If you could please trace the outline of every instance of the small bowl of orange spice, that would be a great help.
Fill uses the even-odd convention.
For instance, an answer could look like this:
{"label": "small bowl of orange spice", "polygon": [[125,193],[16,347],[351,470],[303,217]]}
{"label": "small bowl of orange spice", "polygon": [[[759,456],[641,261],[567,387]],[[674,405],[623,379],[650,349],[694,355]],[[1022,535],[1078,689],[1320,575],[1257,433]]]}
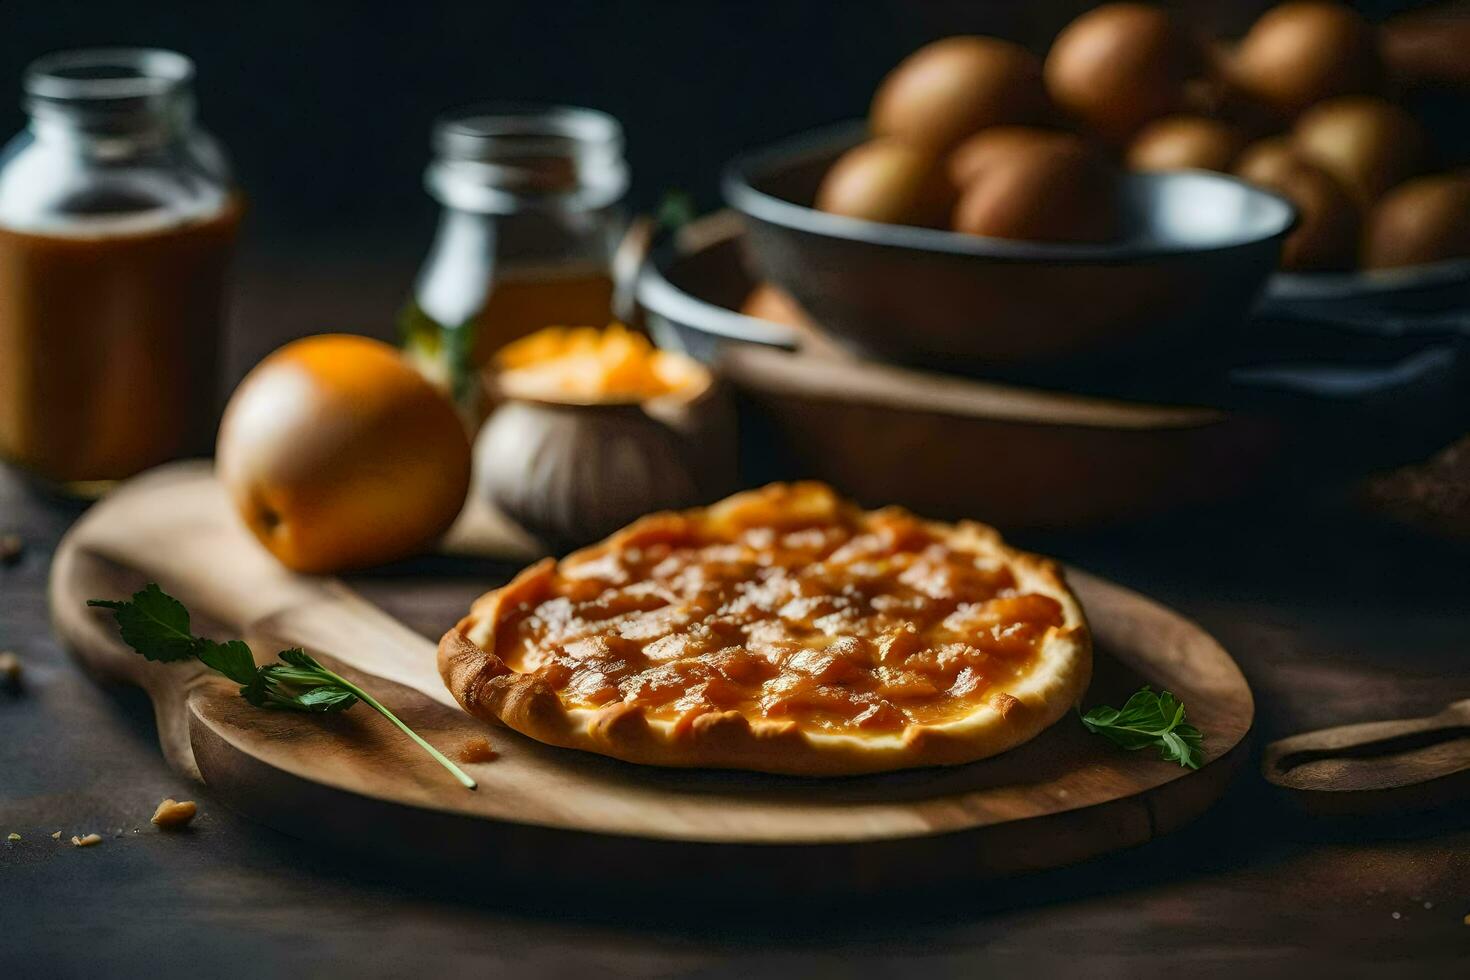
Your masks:
{"label": "small bowl of orange spice", "polygon": [[488,386],[497,405],[480,432],[475,447],[475,491],[550,547],[560,550],[598,540],[640,516],[658,510],[690,506],[726,493],[733,481],[736,455],[733,408],[723,387],[709,369],[685,355],[657,348],[642,334],[615,323],[607,327],[549,327],[504,347],[492,363]]}

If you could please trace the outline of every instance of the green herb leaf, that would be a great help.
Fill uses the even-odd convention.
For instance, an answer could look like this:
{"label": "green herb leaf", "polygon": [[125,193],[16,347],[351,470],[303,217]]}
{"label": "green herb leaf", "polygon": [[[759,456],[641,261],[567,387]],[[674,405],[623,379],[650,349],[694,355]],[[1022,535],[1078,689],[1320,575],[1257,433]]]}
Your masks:
{"label": "green herb leaf", "polygon": [[278,663],[257,667],[249,646],[241,640],[219,642],[191,634],[188,609],[151,582],[129,600],[88,600],[88,606],[112,609],[124,642],[151,661],[175,661],[193,658],[241,685],[240,695],[256,707],[316,713],[341,712],[352,707],[361,699],[428,753],[468,789],[475,789],[477,783],[367,692],[328,669],[298,647],[280,651]]}
{"label": "green herb leaf", "polygon": [[356,704],[358,700],[356,696],[350,692],[337,687],[321,686],[307,691],[299,695],[296,700],[302,710],[327,713],[346,710]]}
{"label": "green herb leaf", "polygon": [[250,648],[243,641],[233,640],[221,643],[203,638],[196,653],[197,658],[208,666],[234,681],[243,685],[251,683],[257,675],[257,668]]}
{"label": "green herb leaf", "polygon": [[1099,705],[1080,718],[1088,730],[1103,736],[1122,748],[1131,751],[1157,746],[1163,760],[1175,762],[1185,768],[1198,769],[1201,763],[1203,735],[1196,727],[1185,723],[1185,706],[1168,691],[1157,695],[1147,685],[1131,696],[1121,709]]}
{"label": "green herb leaf", "polygon": [[341,678],[329,671],[299,648],[292,648],[277,654],[283,662],[259,668],[255,678],[240,692],[248,701],[261,707],[322,713],[348,710],[358,701],[357,695],[345,687]]}
{"label": "green herb leaf", "polygon": [[661,230],[676,231],[695,220],[698,214],[692,196],[686,191],[674,189],[666,192],[657,208],[655,220]]}
{"label": "green herb leaf", "polygon": [[179,601],[165,593],[154,583],[150,583],[142,590],[135,593],[130,601],[89,600],[87,605],[112,609],[124,641],[148,660],[169,662],[186,659],[197,654],[199,640],[190,633],[190,619],[188,611]]}

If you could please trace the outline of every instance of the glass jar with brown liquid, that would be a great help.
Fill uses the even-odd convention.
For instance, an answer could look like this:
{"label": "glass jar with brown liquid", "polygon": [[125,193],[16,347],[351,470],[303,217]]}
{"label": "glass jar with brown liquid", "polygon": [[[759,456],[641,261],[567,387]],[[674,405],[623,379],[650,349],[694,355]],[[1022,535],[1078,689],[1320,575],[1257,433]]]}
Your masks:
{"label": "glass jar with brown liquid", "polygon": [[621,125],[605,113],[579,108],[511,105],[479,107],[452,113],[437,121],[433,134],[434,159],[426,173],[426,188],[443,206],[437,233],[401,321],[407,348],[427,371],[454,386],[462,405],[473,396],[463,386],[505,344],[549,325],[605,326],[613,316],[612,256],[627,224],[621,202],[629,183]]}
{"label": "glass jar with brown liquid", "polygon": [[53,485],[81,495],[95,495],[114,482],[160,462],[209,449],[217,419],[217,358],[225,276],[240,210],[220,147],[193,123],[192,63],[181,54],[150,49],[95,49],[56,53],[32,63],[23,80],[29,125],[0,152],[0,457]]}

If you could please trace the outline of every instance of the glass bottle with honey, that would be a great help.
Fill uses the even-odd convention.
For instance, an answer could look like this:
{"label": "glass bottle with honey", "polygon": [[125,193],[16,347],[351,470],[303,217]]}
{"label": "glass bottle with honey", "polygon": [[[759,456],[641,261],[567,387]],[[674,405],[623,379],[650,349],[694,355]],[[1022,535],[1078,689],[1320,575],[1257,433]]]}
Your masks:
{"label": "glass bottle with honey", "polygon": [[225,280],[240,208],[220,147],[194,122],[193,63],[179,53],[147,49],[89,49],[42,57],[27,69],[22,86],[29,125],[0,151],[0,456],[47,483],[81,495],[93,495],[118,480],[171,458],[209,451],[217,418],[217,362]]}
{"label": "glass bottle with honey", "polygon": [[443,208],[434,241],[401,320],[406,346],[428,373],[453,386],[462,405],[473,400],[474,373],[508,342],[551,325],[605,325],[611,320],[613,299],[612,257],[627,222],[621,202],[629,183],[621,125],[607,114],[582,108],[509,105],[466,109],[441,117],[433,129],[434,158],[426,173],[426,187]]}

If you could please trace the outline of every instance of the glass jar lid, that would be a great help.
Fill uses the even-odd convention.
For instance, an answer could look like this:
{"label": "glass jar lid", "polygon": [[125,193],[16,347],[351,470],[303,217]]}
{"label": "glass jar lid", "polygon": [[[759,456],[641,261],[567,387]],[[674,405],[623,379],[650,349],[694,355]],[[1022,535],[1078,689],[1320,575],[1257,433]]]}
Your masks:
{"label": "glass jar lid", "polygon": [[435,157],[424,176],[431,195],[447,206],[473,212],[503,214],[535,209],[592,210],[614,204],[627,191],[629,180],[622,127],[611,115],[585,108],[519,104],[491,104],[458,110],[441,117],[434,126],[432,141]]}
{"label": "glass jar lid", "polygon": [[192,84],[195,72],[193,61],[178,52],[145,48],[94,48],[63,51],[44,56],[31,63],[23,75],[24,107],[38,123],[58,122],[78,130],[102,134],[129,132],[143,128],[187,122],[192,113]]}

